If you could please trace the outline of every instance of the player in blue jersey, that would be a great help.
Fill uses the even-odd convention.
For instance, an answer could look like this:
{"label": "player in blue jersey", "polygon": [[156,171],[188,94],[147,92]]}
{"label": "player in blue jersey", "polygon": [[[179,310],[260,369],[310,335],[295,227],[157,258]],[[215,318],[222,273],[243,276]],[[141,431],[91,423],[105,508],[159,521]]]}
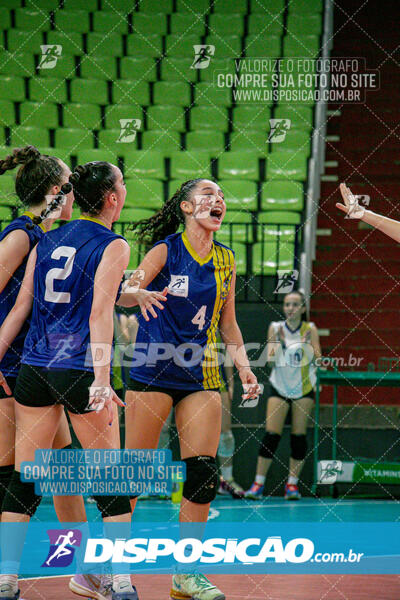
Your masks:
{"label": "player in blue jersey", "polygon": [[[74,185],[75,200],[82,211],[82,217],[46,234],[31,252],[19,295],[0,331],[0,361],[20,330],[28,315],[32,311],[30,327],[26,338],[15,390],[17,433],[15,469],[3,503],[3,518],[4,522],[27,521],[33,515],[40,501],[34,490],[34,484],[20,481],[21,462],[34,460],[34,449],[51,447],[52,439],[65,407],[68,411],[72,426],[83,448],[119,448],[118,427],[109,427],[115,414],[112,404],[124,405],[110,386],[110,366],[113,331],[113,310],[123,275],[129,261],[130,249],[125,239],[111,231],[112,223],[118,220],[126,195],[122,174],[118,168],[106,162],[96,162],[77,167],[68,180]],[[83,575],[76,575],[70,583],[71,590],[80,595],[101,600],[137,600],[137,594],[130,581],[129,575],[113,575],[112,586],[94,589]],[[105,522],[131,522],[129,499],[122,496],[93,496]],[[142,291],[137,294],[128,293],[121,296],[122,302],[146,306],[150,300],[160,308],[163,294]],[[3,580],[3,574],[0,578],[0,591]]]}
{"label": "player in blue jersey", "polygon": [[[47,210],[48,206],[46,196],[54,197],[60,192],[61,186],[67,182],[71,171],[63,162],[55,157],[45,156],[32,146],[13,150],[11,155],[0,161],[0,175],[19,166],[16,178],[16,193],[19,199],[28,208],[25,212],[6,226],[0,234],[0,324],[3,322],[15,303],[25,271],[29,253],[47,230],[51,228],[54,219],[51,214],[39,225],[35,223],[42,212]],[[13,394],[21,359],[24,341],[29,325],[28,319],[0,363],[1,372],[6,376],[10,396],[0,387],[0,513],[4,496],[14,470],[15,436],[15,415]],[[77,522],[87,520],[82,496],[69,497],[54,496],[54,505],[60,522]],[[53,448],[71,448],[71,438],[65,413],[61,419],[60,424],[53,441]],[[66,203],[61,209],[63,219],[69,220],[71,216],[73,197],[71,193],[65,196]]]}
{"label": "player in blue jersey", "polygon": [[[221,429],[220,373],[216,348],[216,336],[218,327],[223,341],[232,355],[244,387],[245,398],[259,395],[259,385],[251,370],[235,314],[235,264],[233,250],[213,240],[213,233],[219,230],[226,211],[223,194],[217,183],[204,179],[194,179],[184,183],[157,214],[135,225],[139,241],[154,245],[137,269],[142,278],[140,286],[160,291],[168,287],[168,301],[157,319],[146,322],[141,316],[126,398],[126,448],[156,448],[163,423],[174,405],[182,459],[186,464],[186,477],[180,511],[180,521],[198,523],[207,521],[210,503],[215,497],[219,482],[216,461],[216,456]],[[199,597],[203,600],[222,600],[226,597],[201,574],[176,573],[173,578],[171,599]],[[175,233],[182,224],[184,228],[183,233]],[[136,499],[132,499],[132,507],[135,508]]]}

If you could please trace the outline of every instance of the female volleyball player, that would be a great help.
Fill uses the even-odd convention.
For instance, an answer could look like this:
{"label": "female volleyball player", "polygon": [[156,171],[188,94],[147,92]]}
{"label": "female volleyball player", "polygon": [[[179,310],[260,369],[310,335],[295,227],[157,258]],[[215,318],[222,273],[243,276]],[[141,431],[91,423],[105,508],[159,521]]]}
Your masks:
{"label": "female volleyball player", "polygon": [[[250,368],[241,333],[235,317],[235,264],[232,250],[213,240],[213,233],[219,230],[226,211],[222,191],[216,183],[205,179],[196,179],[185,182],[179,189],[153,217],[135,225],[139,241],[154,245],[138,268],[144,276],[140,286],[160,291],[168,286],[168,301],[158,318],[145,323],[141,317],[136,341],[135,354],[126,396],[126,448],[156,448],[164,421],[174,405],[182,459],[186,464],[186,478],[180,512],[180,522],[206,522],[209,511],[210,503],[215,497],[219,482],[216,465],[216,456],[221,428],[220,374],[216,349],[216,334],[218,326],[223,341],[230,350],[244,387],[245,397],[256,397],[260,391],[257,380]],[[226,597],[201,574],[181,573],[173,576],[171,598],[194,598],[204,600],[222,600]],[[185,226],[183,233],[175,233],[181,225]],[[136,502],[133,498],[132,509]]]}
{"label": "female volleyball player", "polygon": [[[125,239],[111,231],[111,225],[118,219],[125,200],[126,190],[120,170],[107,162],[97,162],[78,167],[69,179],[74,187],[75,199],[83,214],[81,218],[45,235],[31,252],[19,295],[0,331],[0,361],[32,309],[31,324],[26,338],[15,390],[17,432],[15,469],[3,503],[3,522],[28,521],[41,501],[34,491],[34,484],[22,482],[20,476],[21,462],[34,460],[34,449],[51,447],[55,432],[66,406],[74,430],[83,448],[117,448],[114,432],[109,426],[113,418],[113,403],[124,405],[110,386],[110,365],[113,330],[113,309],[123,274],[129,262],[129,247]],[[115,600],[138,600],[128,575],[113,575],[111,590],[92,588],[85,577],[76,575],[69,584],[74,593],[99,600]],[[122,496],[94,496],[105,522],[131,522],[129,499]],[[0,599],[3,581],[13,585],[11,600],[18,598],[17,575],[0,575]],[[60,356],[56,351],[60,340],[69,340],[68,356]],[[155,298],[156,294],[147,293],[158,307],[163,307]],[[95,360],[100,348],[101,360]]]}
{"label": "female volleyball player", "polygon": [[263,495],[265,479],[281,437],[287,413],[290,407],[292,415],[291,434],[291,452],[289,468],[289,477],[285,487],[285,498],[289,500],[299,500],[300,496],[297,483],[305,460],[307,449],[306,436],[307,424],[313,405],[316,377],[313,359],[321,356],[318,333],[314,323],[304,321],[303,317],[306,310],[304,294],[298,290],[285,295],[283,306],[285,321],[271,322],[268,332],[268,362],[273,365],[270,377],[271,393],[267,403],[266,430],[259,452],[255,481],[246,493],[246,497],[256,499]]}
{"label": "female volleyball player", "polygon": [[[35,224],[42,212],[49,208],[45,196],[55,196],[60,192],[61,186],[67,182],[71,171],[62,161],[54,157],[41,155],[39,151],[31,145],[24,148],[14,150],[12,154],[0,161],[0,175],[19,166],[16,178],[16,193],[19,199],[28,208],[21,216],[13,220],[0,234],[0,325],[15,303],[25,271],[29,253],[46,231],[50,229],[54,220],[51,214],[39,224]],[[24,323],[18,335],[0,363],[0,368],[8,383],[10,396],[0,387],[0,514],[3,499],[14,469],[15,441],[15,415],[13,394],[22,354],[24,340],[29,326],[29,320]],[[60,522],[81,522],[86,520],[83,498],[79,496],[70,497],[54,496],[54,505]],[[53,448],[68,448],[72,443],[66,416],[63,414],[53,441]],[[66,203],[61,209],[61,219],[70,220],[74,194],[70,193],[65,197]]]}

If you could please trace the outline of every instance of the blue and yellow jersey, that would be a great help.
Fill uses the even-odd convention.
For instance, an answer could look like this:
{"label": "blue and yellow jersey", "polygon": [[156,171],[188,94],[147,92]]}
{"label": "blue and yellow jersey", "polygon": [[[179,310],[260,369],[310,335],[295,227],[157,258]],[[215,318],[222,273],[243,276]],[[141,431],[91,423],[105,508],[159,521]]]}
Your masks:
{"label": "blue and yellow jersey", "polygon": [[93,300],[94,282],[96,271],[105,250],[110,243],[121,236],[114,233],[97,219],[82,217],[44,235],[37,247],[37,258],[34,276],[34,297],[30,327],[25,342],[22,363],[55,369],[76,369],[93,371],[90,350],[88,346],[90,340],[89,319]]}
{"label": "blue and yellow jersey", "polygon": [[[25,274],[26,266],[30,252],[42,237],[45,232],[43,224],[39,226],[35,225],[32,229],[27,229],[26,224],[32,223],[33,213],[25,211],[20,217],[13,220],[0,234],[0,242],[13,231],[18,230],[23,230],[27,235],[29,239],[29,251],[20,265],[15,271],[2,292],[0,294],[0,327],[14,305],[20,289],[21,283]],[[27,320],[22,327],[20,331],[0,363],[0,371],[7,377],[17,377],[18,371],[20,366],[25,337],[26,337],[29,327],[29,320]]]}
{"label": "blue and yellow jersey", "polygon": [[167,260],[162,270],[148,287],[148,289],[161,291],[167,286],[169,291],[163,311],[158,311],[158,318],[146,322],[141,315],[139,319],[139,327],[130,375],[133,380],[158,386],[176,389],[201,390],[216,389],[220,387],[220,373],[216,348],[216,337],[221,311],[230,289],[234,265],[234,255],[233,251],[215,240],[209,254],[201,259],[191,245],[185,233],[174,234],[159,242],[167,244]]}

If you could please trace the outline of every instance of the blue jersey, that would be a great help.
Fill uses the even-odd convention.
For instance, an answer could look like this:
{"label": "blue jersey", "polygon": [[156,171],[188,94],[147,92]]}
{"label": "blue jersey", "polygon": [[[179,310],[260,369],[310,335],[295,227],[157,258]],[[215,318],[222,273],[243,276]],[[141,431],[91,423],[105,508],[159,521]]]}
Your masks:
{"label": "blue jersey", "polygon": [[[17,230],[23,230],[27,235],[29,239],[29,251],[19,266],[15,271],[9,281],[0,295],[0,327],[14,305],[21,286],[30,252],[44,234],[44,227],[35,225],[32,229],[27,229],[26,224],[32,223],[33,213],[26,212],[11,222],[0,234],[0,242],[11,232]],[[17,377],[18,371],[20,366],[24,342],[29,326],[29,320],[27,320],[9,348],[0,364],[0,371],[7,377]]]}
{"label": "blue jersey", "polygon": [[34,297],[30,327],[25,342],[22,363],[55,369],[78,369],[88,371],[93,371],[90,348],[88,346],[90,339],[89,320],[93,298],[94,280],[97,268],[108,245],[117,238],[125,239],[114,233],[96,219],[82,217],[44,235],[37,247],[37,259],[34,277]]}
{"label": "blue jersey", "polygon": [[209,254],[203,259],[199,257],[190,244],[185,233],[170,235],[160,243],[167,244],[167,260],[162,270],[148,287],[148,289],[162,291],[167,285],[169,291],[163,311],[158,311],[158,319],[151,318],[146,322],[140,315],[138,332],[134,350],[133,363],[130,373],[132,379],[162,387],[193,390],[216,389],[220,387],[220,376],[216,346],[216,334],[222,308],[229,292],[234,265],[234,254],[232,250],[215,241]]}

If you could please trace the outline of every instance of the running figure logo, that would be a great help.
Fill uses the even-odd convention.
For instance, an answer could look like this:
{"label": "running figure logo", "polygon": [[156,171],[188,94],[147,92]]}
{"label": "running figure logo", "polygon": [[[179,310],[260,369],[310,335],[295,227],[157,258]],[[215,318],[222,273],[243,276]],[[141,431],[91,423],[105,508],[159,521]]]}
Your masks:
{"label": "running figure logo", "polygon": [[57,362],[61,362],[67,359],[70,359],[72,355],[70,351],[75,350],[80,347],[81,343],[81,337],[77,334],[49,334],[50,347],[55,349],[56,352],[54,356],[47,366],[49,368],[53,363]]}
{"label": "running figure logo", "polygon": [[270,125],[270,130],[268,138],[268,142],[274,143],[278,143],[284,141],[287,133],[290,128],[291,124],[291,119],[269,119]]}
{"label": "running figure logo", "polygon": [[120,119],[120,135],[116,143],[130,143],[134,141],[136,137],[137,132],[141,126],[141,119]]}
{"label": "running figure logo", "polygon": [[295,283],[298,279],[299,274],[298,270],[280,271],[279,269],[278,274],[278,282],[273,294],[281,293],[279,294],[286,294],[292,292],[294,288]]}
{"label": "running figure logo", "polygon": [[37,68],[40,69],[51,69],[55,67],[57,63],[58,58],[60,58],[62,53],[62,45],[41,45],[42,56],[39,64]]}
{"label": "running figure logo", "polygon": [[318,464],[318,475],[319,473],[318,482],[321,484],[332,484],[336,482],[338,475],[343,473],[342,465],[342,461],[334,460],[321,460]]}
{"label": "running figure logo", "polygon": [[175,275],[171,274],[171,280],[168,286],[168,292],[170,295],[184,297],[188,297],[189,276],[185,275]]}
{"label": "running figure logo", "polygon": [[49,530],[47,531],[50,541],[50,547],[48,555],[41,567],[67,567],[72,563],[75,551],[76,548],[80,546],[82,538],[82,533],[80,530],[72,529],[60,529],[55,530]]}
{"label": "running figure logo", "polygon": [[215,45],[194,45],[195,58],[190,68],[195,69],[204,69],[208,67],[210,63],[211,57],[214,56],[215,50]]}

